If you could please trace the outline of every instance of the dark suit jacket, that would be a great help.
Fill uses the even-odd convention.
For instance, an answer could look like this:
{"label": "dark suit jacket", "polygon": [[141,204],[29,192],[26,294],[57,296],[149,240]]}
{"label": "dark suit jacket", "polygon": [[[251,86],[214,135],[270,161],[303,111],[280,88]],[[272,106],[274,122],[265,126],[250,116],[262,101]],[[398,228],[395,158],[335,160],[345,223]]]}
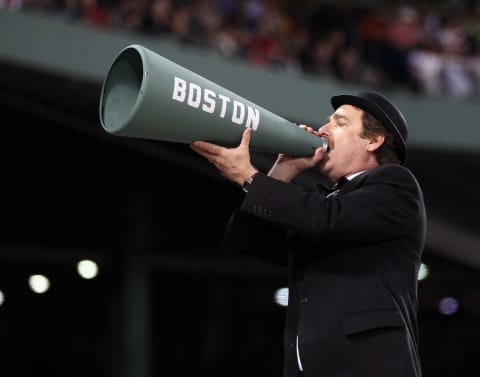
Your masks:
{"label": "dark suit jacket", "polygon": [[239,210],[230,219],[225,235],[225,245],[227,249],[252,255],[270,262],[278,262],[288,266],[289,286],[289,301],[286,320],[284,344],[284,376],[298,377],[295,341],[298,333],[300,355],[305,377],[382,376],[421,376],[418,348],[417,311],[417,277],[426,231],[426,219],[422,192],[413,174],[403,166],[388,163],[363,173],[347,183],[336,197],[330,199],[320,192],[308,192],[299,186],[278,181],[263,174],[256,175]]}

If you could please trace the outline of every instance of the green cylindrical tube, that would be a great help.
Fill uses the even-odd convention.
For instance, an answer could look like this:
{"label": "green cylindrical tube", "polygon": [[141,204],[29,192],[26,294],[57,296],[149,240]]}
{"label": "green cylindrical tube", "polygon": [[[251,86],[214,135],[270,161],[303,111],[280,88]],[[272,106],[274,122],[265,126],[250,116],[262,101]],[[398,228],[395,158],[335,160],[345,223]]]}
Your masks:
{"label": "green cylindrical tube", "polygon": [[326,139],[310,134],[293,123],[239,96],[234,93],[140,45],[131,45],[122,50],[113,62],[104,81],[100,101],[100,118],[103,128],[110,133],[124,136],[184,143],[202,140],[229,147],[238,145],[245,127],[252,128],[250,148],[258,152],[281,153],[299,156],[312,155],[315,149],[322,147],[327,150]]}

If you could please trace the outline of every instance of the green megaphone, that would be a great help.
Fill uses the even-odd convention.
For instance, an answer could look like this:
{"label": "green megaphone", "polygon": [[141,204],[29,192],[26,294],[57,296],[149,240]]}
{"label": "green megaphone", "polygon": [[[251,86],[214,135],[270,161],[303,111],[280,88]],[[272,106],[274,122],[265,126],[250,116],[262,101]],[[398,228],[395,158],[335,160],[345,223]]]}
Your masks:
{"label": "green megaphone", "polygon": [[247,100],[195,73],[167,59],[140,45],[131,45],[123,49],[115,59],[106,76],[102,89],[100,101],[100,118],[102,126],[108,133],[131,137],[183,143],[191,143],[198,140],[207,141],[229,147],[238,145],[245,127],[250,127],[252,131],[250,146],[253,151],[272,153],[283,153],[298,156],[311,156],[316,148],[328,149],[327,139],[310,134],[293,123]]}

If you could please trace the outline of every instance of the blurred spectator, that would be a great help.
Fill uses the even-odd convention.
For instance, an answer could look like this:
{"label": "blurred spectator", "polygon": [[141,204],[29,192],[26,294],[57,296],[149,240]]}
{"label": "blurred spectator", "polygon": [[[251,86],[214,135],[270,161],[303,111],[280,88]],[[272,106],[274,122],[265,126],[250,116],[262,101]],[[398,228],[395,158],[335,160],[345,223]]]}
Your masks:
{"label": "blurred spectator", "polygon": [[153,0],[150,6],[150,11],[147,13],[144,24],[144,30],[149,33],[160,35],[164,35],[168,34],[172,31],[171,26],[171,20],[173,12],[173,9],[171,0]]}
{"label": "blurred spectator", "polygon": [[345,35],[343,31],[339,29],[336,29],[331,31],[323,38],[317,41],[312,50],[311,66],[307,69],[311,72],[320,75],[333,76],[335,73],[335,58],[344,45],[345,41]]}
{"label": "blurred spectator", "polygon": [[264,5],[262,0],[245,0],[243,7],[243,12],[245,23],[247,30],[251,32],[255,32],[258,28],[259,20],[263,17],[264,13]]}
{"label": "blurred spectator", "polygon": [[222,22],[222,15],[215,6],[211,0],[194,0],[191,6],[192,10],[191,25],[191,34],[192,36],[191,41],[197,45],[210,46],[214,43],[215,36],[219,29]]}
{"label": "blurred spectator", "polygon": [[144,28],[148,6],[148,0],[121,0],[117,5],[113,7],[109,18],[109,22],[113,27],[126,29],[132,31],[142,31]]}
{"label": "blurred spectator", "polygon": [[384,8],[373,7],[365,10],[365,14],[359,18],[359,30],[362,42],[362,56],[370,72],[370,79],[373,84],[379,84],[384,78],[383,72],[384,60],[383,62],[386,28],[384,10]]}
{"label": "blurred spectator", "polygon": [[82,15],[86,22],[93,26],[97,26],[98,27],[107,25],[109,13],[107,8],[101,5],[98,0],[82,0]]}
{"label": "blurred spectator", "polygon": [[431,96],[437,96],[442,93],[441,76],[443,65],[439,47],[433,42],[425,42],[418,46],[411,51],[408,57],[408,63],[409,71],[411,75],[411,79],[415,82],[415,86],[417,90]]}
{"label": "blurred spectator", "polygon": [[[286,17],[274,2],[268,2],[268,8],[262,17],[259,16],[264,13],[258,9],[254,12],[246,8],[246,12],[245,16],[248,21],[248,30],[251,35],[250,43],[249,43],[246,58],[253,64],[259,66],[278,66],[282,64],[283,56],[283,50],[282,41],[289,36],[286,26],[287,22]],[[258,3],[258,1],[250,1],[248,4]],[[255,16],[255,21],[253,24],[253,16]],[[250,15],[248,12],[252,12]]]}
{"label": "blurred spectator", "polygon": [[408,56],[410,52],[418,43],[420,36],[420,28],[418,15],[415,9],[409,6],[402,6],[393,11],[391,19],[387,24],[385,29],[386,37],[384,63],[384,68],[390,80],[396,84],[409,84],[410,80],[409,76],[408,61]]}
{"label": "blurred spectator", "polygon": [[182,5],[174,11],[172,15],[171,26],[172,35],[173,39],[179,42],[186,43],[192,41],[191,32],[191,9],[186,5]]}
{"label": "blurred spectator", "polygon": [[338,52],[335,58],[335,76],[337,79],[354,83],[359,83],[366,80],[363,74],[363,69],[361,59],[356,49],[352,47],[342,47]]}

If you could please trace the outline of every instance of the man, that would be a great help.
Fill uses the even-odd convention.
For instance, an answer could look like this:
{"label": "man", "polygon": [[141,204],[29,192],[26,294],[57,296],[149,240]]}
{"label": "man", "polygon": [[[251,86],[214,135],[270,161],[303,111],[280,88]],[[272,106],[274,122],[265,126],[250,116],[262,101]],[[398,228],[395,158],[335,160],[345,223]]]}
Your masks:
{"label": "man", "polygon": [[[331,102],[335,111],[318,131],[305,126],[306,130],[328,140],[329,150],[317,149],[312,157],[279,156],[268,174],[261,173],[251,164],[248,148],[251,130],[245,130],[239,147],[230,149],[200,141],[192,144],[192,148],[213,163],[225,177],[243,186],[247,193],[240,209],[231,218],[225,234],[225,244],[227,248],[288,265],[289,285],[289,303],[286,318],[284,352],[284,375],[289,377],[398,376],[421,376],[416,318],[417,306],[417,277],[425,236],[426,220],[422,192],[413,174],[404,166],[406,155],[407,124],[405,118],[395,105],[382,95],[368,92],[357,95],[332,96]],[[310,192],[290,181],[299,173],[314,166],[339,186],[332,193]]]}

